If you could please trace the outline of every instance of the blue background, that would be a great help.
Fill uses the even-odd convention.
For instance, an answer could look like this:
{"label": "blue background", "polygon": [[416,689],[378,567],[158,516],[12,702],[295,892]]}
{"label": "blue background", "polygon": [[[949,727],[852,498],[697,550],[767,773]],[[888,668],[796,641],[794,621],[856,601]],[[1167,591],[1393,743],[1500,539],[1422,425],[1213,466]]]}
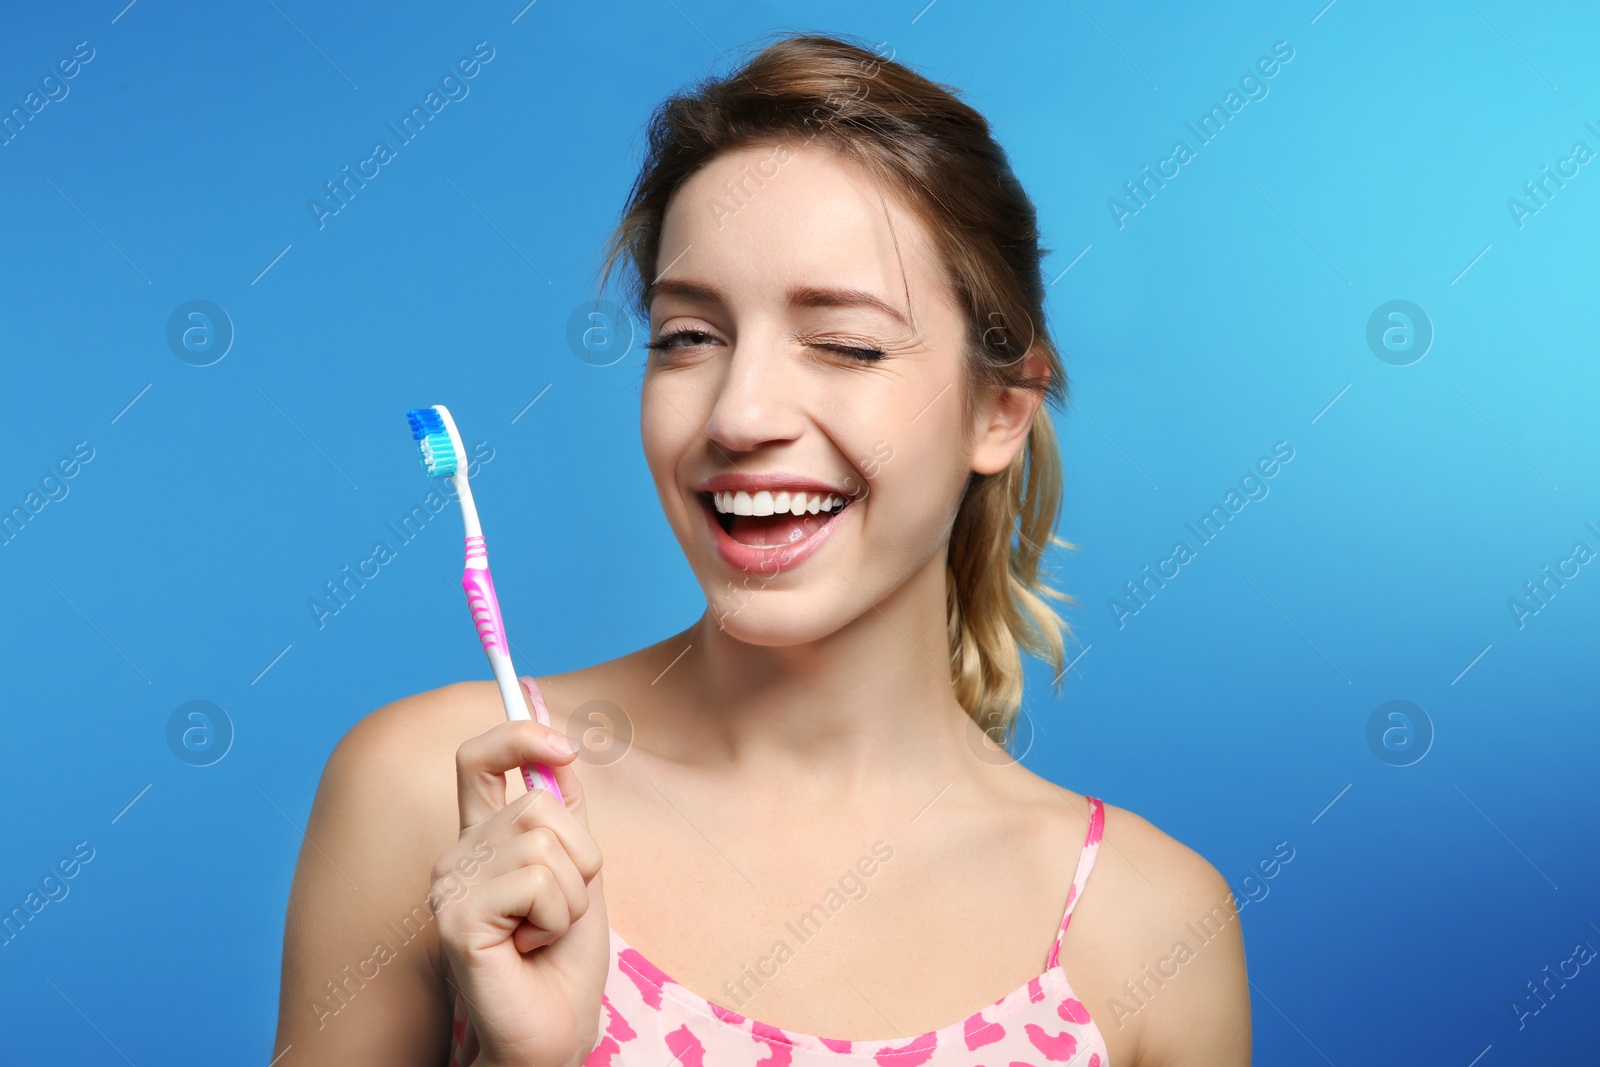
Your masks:
{"label": "blue background", "polygon": [[[1040,774],[1136,811],[1210,859],[1235,887],[1284,840],[1295,855],[1243,910],[1258,1063],[1535,1064],[1595,1055],[1600,979],[1588,966],[1520,1030],[1512,1002],[1583,942],[1600,949],[1596,766],[1600,566],[1590,562],[1520,625],[1507,603],[1581,541],[1600,551],[1596,254],[1600,162],[1590,162],[1520,227],[1506,203],[1581,140],[1600,151],[1600,18],[1584,5],[1476,0],[1407,4],[1060,5],[647,2],[626,5],[201,3],[112,2],[8,10],[0,40],[0,106],[9,111],[84,39],[95,56],[1,151],[0,341],[8,426],[0,508],[19,506],[80,440],[94,456],[0,551],[3,735],[0,906],[9,911],[81,840],[95,857],[0,953],[0,1025],[7,1062],[264,1063],[272,1056],[284,903],[317,779],[330,748],[359,717],[398,697],[487,672],[459,602],[459,517],[446,511],[320,628],[307,604],[427,493],[401,413],[440,401],[494,454],[475,477],[521,672],[549,674],[612,658],[688,625],[705,605],[658,506],[638,445],[639,348],[606,367],[574,354],[567,323],[593,294],[600,248],[635,176],[644,118],[666,94],[733,61],[757,34],[787,28],[856,34],[964,93],[990,119],[1041,212],[1053,326],[1074,385],[1061,430],[1068,485],[1060,533],[1081,549],[1054,555],[1081,653],[1056,696],[1046,667],[1031,663],[1022,746]],[[320,229],[308,204],[481,40],[496,50],[469,87]],[[1295,458],[1134,616],[1110,606],[1249,470],[1283,440]],[[224,359],[198,368],[168,347],[168,317],[196,298],[221,306],[236,336]],[[168,747],[168,719],[191,699],[221,706],[234,734],[224,759],[194,768]],[[1398,367],[1367,344],[1368,318],[1395,298],[1420,305],[1435,336],[1423,359]],[[1295,53],[1209,145],[1186,130],[1281,40]],[[1107,202],[1183,138],[1196,155],[1120,228]],[[1368,744],[1368,720],[1391,699],[1423,709],[1393,750]]]}

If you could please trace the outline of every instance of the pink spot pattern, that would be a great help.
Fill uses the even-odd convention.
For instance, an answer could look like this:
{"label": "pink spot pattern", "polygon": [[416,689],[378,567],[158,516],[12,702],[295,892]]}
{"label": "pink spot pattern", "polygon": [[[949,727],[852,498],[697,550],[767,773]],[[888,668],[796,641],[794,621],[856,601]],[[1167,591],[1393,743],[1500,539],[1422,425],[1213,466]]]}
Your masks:
{"label": "pink spot pattern", "polygon": [[685,1067],[704,1067],[704,1047],[686,1023],[665,1036],[665,1044],[675,1059]]}
{"label": "pink spot pattern", "polygon": [[919,1067],[931,1058],[937,1046],[937,1031],[923,1034],[904,1045],[881,1049],[873,1055],[880,1067]]}
{"label": "pink spot pattern", "polygon": [[1048,1060],[1056,1062],[1067,1062],[1075,1055],[1077,1048],[1077,1039],[1070,1029],[1053,1035],[1036,1023],[1028,1022],[1024,1028],[1030,1041]]}
{"label": "pink spot pattern", "polygon": [[[1089,827],[1045,971],[979,1011],[937,1029],[911,1037],[876,1040],[843,1040],[787,1031],[711,1002],[679,984],[611,930],[611,964],[602,1005],[600,1038],[583,1067],[780,1067],[1057,1067],[1110,1067],[1104,1037],[1058,963],[1062,940],[1098,852],[1105,822],[1102,801],[1089,797]],[[450,1067],[466,1067],[478,1051],[465,1002],[455,997]]]}
{"label": "pink spot pattern", "polygon": [[1004,1026],[986,1019],[981,1012],[968,1017],[964,1025],[964,1036],[968,1050],[973,1050],[994,1043],[1004,1037],[1006,1031]]}

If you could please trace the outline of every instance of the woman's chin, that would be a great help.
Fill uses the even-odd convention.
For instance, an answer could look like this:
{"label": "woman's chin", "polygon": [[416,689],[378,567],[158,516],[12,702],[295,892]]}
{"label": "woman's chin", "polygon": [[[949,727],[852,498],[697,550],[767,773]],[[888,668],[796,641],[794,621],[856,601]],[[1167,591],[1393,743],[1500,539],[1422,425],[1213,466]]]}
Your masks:
{"label": "woman's chin", "polygon": [[816,612],[803,610],[793,596],[774,596],[769,593],[742,601],[727,597],[709,600],[708,617],[718,630],[743,643],[762,646],[777,647],[805,644],[825,637],[838,627],[836,622],[819,618]]}

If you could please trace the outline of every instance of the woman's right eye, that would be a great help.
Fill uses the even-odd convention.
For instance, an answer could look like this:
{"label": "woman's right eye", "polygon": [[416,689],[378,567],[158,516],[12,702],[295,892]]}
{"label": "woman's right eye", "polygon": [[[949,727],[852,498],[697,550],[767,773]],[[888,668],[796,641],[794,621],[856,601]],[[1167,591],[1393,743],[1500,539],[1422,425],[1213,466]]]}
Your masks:
{"label": "woman's right eye", "polygon": [[687,338],[691,337],[708,339],[712,336],[704,331],[692,329],[684,329],[667,333],[656,339],[647,343],[644,347],[651,350],[662,351],[670,348],[691,347],[696,347],[700,342],[687,345],[679,345],[672,343],[679,338]]}

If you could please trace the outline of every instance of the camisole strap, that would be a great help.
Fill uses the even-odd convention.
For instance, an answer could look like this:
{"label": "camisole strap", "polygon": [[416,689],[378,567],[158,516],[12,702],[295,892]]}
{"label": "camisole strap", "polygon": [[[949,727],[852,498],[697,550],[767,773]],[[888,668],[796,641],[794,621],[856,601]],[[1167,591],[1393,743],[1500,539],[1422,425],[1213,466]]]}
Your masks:
{"label": "camisole strap", "polygon": [[1064,915],[1046,963],[1046,970],[1054,969],[1058,963],[1062,939],[1068,927],[1073,911],[1081,897],[1086,880],[1094,864],[1102,837],[1104,825],[1104,810],[1102,802],[1097,798],[1085,796],[1090,808],[1089,827],[1072,883],[1069,888]]}

